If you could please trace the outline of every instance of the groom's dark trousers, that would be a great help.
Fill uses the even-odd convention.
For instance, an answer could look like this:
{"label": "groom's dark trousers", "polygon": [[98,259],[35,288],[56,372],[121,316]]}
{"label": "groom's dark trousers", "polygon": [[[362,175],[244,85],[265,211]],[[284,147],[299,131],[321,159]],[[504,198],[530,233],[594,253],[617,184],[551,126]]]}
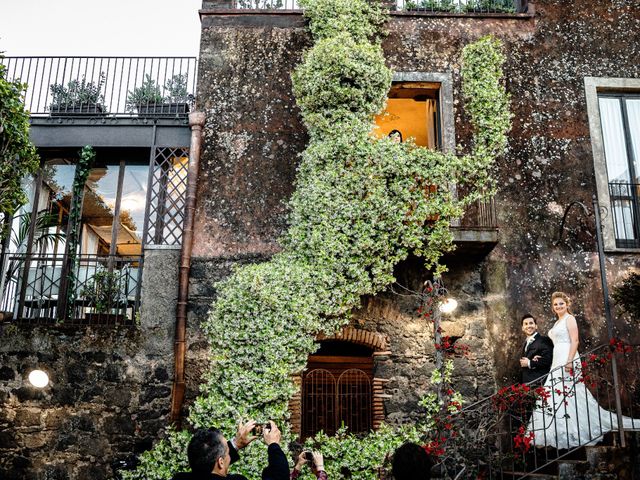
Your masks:
{"label": "groom's dark trousers", "polygon": [[[549,338],[537,332],[532,342],[527,347],[526,342],[521,347],[519,358],[524,357],[530,359],[530,367],[521,367],[521,373],[522,383],[536,382],[530,386],[534,388],[543,384],[552,364],[553,354],[553,343]],[[510,408],[511,418],[511,424],[509,428],[514,432],[522,425],[527,425],[535,404],[535,400],[529,396],[518,399]],[[538,359],[534,360],[537,355]]]}

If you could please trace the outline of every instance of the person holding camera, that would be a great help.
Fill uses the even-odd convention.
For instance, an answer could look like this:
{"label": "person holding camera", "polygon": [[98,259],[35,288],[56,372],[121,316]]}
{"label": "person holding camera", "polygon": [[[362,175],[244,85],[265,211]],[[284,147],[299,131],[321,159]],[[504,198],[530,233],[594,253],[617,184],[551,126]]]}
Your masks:
{"label": "person holding camera", "polygon": [[290,476],[290,480],[297,479],[301,472],[301,470],[305,464],[309,464],[310,468],[318,480],[327,480],[328,476],[324,469],[323,455],[320,452],[302,451],[298,457]]}
{"label": "person holding camera", "polygon": [[[187,448],[187,454],[191,471],[174,475],[173,480],[215,480],[219,479],[232,480],[248,480],[242,475],[228,473],[229,467],[239,459],[239,451],[257,438],[261,426],[252,420],[245,424],[239,426],[235,436],[231,441],[227,441],[223,434],[216,428],[199,429],[195,432]],[[279,445],[281,433],[273,421],[269,421],[262,429],[262,437],[268,448],[268,464],[262,473],[262,480],[287,480],[289,476],[289,469],[286,457]]]}

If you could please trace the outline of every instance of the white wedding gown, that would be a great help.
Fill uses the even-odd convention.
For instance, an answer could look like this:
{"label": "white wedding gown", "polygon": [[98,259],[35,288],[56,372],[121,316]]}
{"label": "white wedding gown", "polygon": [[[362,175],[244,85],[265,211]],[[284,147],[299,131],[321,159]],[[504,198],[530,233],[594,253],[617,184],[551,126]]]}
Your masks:
{"label": "white wedding gown", "polygon": [[[553,370],[566,364],[570,348],[570,337],[566,322],[569,315],[567,314],[557,322],[548,333],[554,345],[553,359],[550,373],[545,381],[544,388],[551,394],[544,406],[542,400],[538,400],[527,427],[527,432],[534,432],[533,445],[537,447],[549,446],[564,449],[598,443],[605,432],[617,429],[617,417],[615,413],[602,409],[583,382],[579,382],[580,374],[580,361],[577,351],[574,357],[574,377],[563,373],[563,369]],[[640,419],[633,419],[629,417],[623,417],[624,428],[636,427],[640,427]]]}

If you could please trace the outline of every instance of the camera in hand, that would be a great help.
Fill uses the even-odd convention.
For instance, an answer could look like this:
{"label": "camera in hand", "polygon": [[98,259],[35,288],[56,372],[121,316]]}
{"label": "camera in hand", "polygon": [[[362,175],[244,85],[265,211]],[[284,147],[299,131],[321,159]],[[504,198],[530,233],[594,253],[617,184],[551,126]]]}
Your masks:
{"label": "camera in hand", "polygon": [[313,466],[314,464],[313,453],[310,451],[305,451],[303,452],[305,460],[309,463],[309,466]]}
{"label": "camera in hand", "polygon": [[265,423],[257,424],[253,427],[252,433],[254,436],[258,436],[262,435],[264,430],[270,431],[271,429],[271,424],[268,422]]}

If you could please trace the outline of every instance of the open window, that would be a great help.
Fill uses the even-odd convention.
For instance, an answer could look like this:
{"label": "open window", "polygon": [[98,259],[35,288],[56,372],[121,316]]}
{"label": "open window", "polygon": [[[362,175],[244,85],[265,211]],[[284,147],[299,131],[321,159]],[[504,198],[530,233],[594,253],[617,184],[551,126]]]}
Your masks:
{"label": "open window", "polygon": [[440,105],[440,83],[434,82],[409,82],[394,82],[390,90],[385,111],[376,117],[375,122],[377,126],[376,133],[379,137],[391,136],[400,141],[405,141],[411,137],[416,145],[434,149],[442,149],[442,139]]}

